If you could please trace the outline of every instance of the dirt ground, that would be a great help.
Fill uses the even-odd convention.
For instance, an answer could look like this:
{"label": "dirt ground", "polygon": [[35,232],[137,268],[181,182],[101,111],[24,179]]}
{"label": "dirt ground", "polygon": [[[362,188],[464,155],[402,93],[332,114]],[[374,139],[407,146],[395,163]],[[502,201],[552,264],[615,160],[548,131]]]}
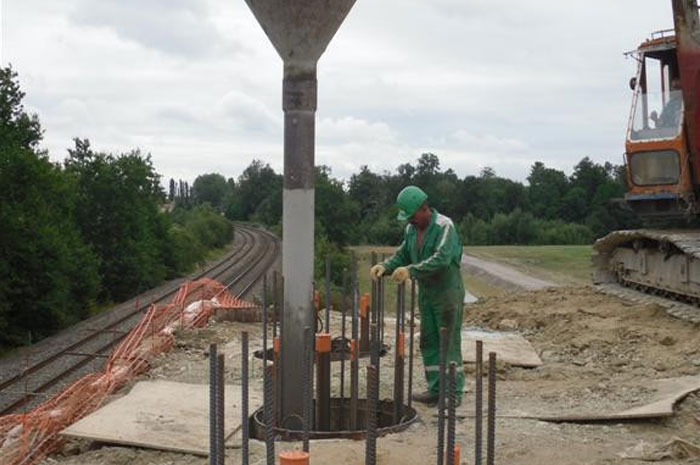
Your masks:
{"label": "dirt ground", "polygon": [[[547,406],[551,411],[565,413],[583,405],[627,407],[637,404],[652,392],[647,380],[700,374],[700,333],[697,326],[672,318],[656,306],[639,306],[599,292],[590,285],[518,292],[489,298],[466,307],[464,326],[492,329],[513,328],[530,341],[544,362],[542,367],[533,370],[500,365],[498,375],[498,407],[500,411]],[[700,396],[692,394],[677,404],[674,416],[660,419],[588,423],[553,423],[529,419],[499,418],[497,422],[496,463],[513,465],[649,463],[638,459],[622,459],[620,453],[644,446],[652,449],[676,438],[699,444],[700,427],[695,419],[700,409]],[[176,349],[160,357],[144,379],[160,379],[196,383],[206,383],[208,366],[207,355],[208,344],[213,341],[226,347],[227,382],[236,383],[240,380],[238,343],[241,330],[249,330],[252,341],[260,341],[260,325],[220,322],[203,329],[178,335]],[[91,443],[87,441],[69,441],[62,453],[49,457],[44,463],[98,465],[207,464],[206,458],[148,450]],[[435,464],[437,421],[433,409],[417,406],[421,419],[404,432],[378,439],[378,464]],[[311,442],[312,464],[364,465],[364,442],[360,441]],[[473,463],[473,420],[467,413],[473,402],[473,392],[467,392],[459,412],[466,413],[458,422],[457,441],[462,447],[462,464]],[[382,398],[391,396],[393,351],[382,362]],[[263,444],[253,441],[251,464],[264,463]],[[419,356],[416,361],[414,391],[425,389]],[[255,363],[251,389],[260,389],[260,365]],[[663,463],[692,463],[700,458],[666,458]],[[241,463],[238,449],[231,449],[228,463]],[[472,367],[467,367],[468,386],[473,385]],[[388,324],[386,333],[389,340],[393,332]],[[278,448],[298,446],[294,444],[278,444]]]}

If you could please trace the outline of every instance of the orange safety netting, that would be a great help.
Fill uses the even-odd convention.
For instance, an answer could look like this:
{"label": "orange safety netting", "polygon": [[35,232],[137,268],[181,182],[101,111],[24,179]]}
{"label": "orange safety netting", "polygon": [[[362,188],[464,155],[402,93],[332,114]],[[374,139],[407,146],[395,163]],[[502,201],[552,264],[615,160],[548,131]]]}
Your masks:
{"label": "orange safety netting", "polygon": [[152,357],[172,348],[174,342],[173,333],[176,329],[202,327],[206,324],[216,308],[252,308],[256,305],[238,299],[219,282],[206,278],[182,284],[171,303],[165,304],[152,304],[143,318],[127,335],[110,356],[102,372],[86,375],[49,400],[41,404],[28,413],[0,416],[0,465],[31,465],[62,446],[61,431],[73,423],[99,408],[107,397],[130,380],[149,369]]}

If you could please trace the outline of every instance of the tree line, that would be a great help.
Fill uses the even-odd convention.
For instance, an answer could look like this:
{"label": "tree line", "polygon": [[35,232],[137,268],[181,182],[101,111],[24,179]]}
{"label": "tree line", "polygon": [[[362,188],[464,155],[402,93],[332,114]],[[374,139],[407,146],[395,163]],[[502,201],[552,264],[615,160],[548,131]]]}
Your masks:
{"label": "tree line", "polygon": [[0,350],[37,340],[93,314],[114,302],[123,301],[168,279],[188,272],[205,259],[209,250],[222,247],[232,240],[232,224],[212,207],[199,205],[186,209],[165,209],[166,197],[149,155],[136,150],[125,153],[111,154],[93,151],[87,139],[76,139],[63,163],[52,163],[46,152],[38,148],[43,133],[38,117],[25,112],[22,103],[24,95],[19,86],[16,73],[9,67],[0,69],[0,182],[3,187],[0,191]]}
{"label": "tree line", "polygon": [[[333,177],[328,166],[317,167],[315,203],[317,240],[343,247],[350,244],[397,244],[403,235],[403,225],[396,220],[397,209],[394,204],[397,193],[408,184],[418,185],[428,193],[430,205],[452,218],[457,225],[465,245],[540,244],[589,244],[595,239],[617,229],[638,227],[641,223],[620,201],[626,189],[624,168],[607,163],[599,164],[585,156],[576,164],[571,175],[537,162],[532,165],[526,184],[497,176],[492,168],[484,168],[478,176],[469,175],[461,178],[451,169],[442,168],[438,155],[424,152],[415,163],[403,163],[392,172],[377,173],[364,165],[345,182]],[[236,180],[217,173],[200,175],[193,181],[190,198],[175,197],[175,201],[210,205],[232,220],[257,222],[281,232],[283,176],[261,161],[255,159]]]}

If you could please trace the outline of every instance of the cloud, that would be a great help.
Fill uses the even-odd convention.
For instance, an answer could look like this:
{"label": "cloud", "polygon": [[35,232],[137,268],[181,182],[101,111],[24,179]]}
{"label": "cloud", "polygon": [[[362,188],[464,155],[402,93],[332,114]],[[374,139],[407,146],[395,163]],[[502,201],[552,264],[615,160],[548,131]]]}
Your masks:
{"label": "cloud", "polygon": [[214,22],[210,19],[208,10],[204,2],[196,0],[101,0],[97,2],[90,0],[78,0],[70,17],[76,23],[83,26],[102,27],[110,29],[121,38],[135,42],[147,48],[178,56],[190,58],[199,58],[211,55],[216,47],[222,45],[222,37],[218,32]]}

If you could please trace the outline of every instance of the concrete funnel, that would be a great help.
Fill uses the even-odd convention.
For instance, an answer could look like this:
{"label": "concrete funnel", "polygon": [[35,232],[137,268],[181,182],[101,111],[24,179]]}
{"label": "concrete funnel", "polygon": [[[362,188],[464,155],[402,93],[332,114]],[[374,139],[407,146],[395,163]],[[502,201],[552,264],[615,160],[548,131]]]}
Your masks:
{"label": "concrete funnel", "polygon": [[284,62],[317,62],[338,29],[354,4],[356,0],[245,0]]}
{"label": "concrete funnel", "polygon": [[312,305],[313,293],[314,239],[315,115],[317,104],[316,64],[356,0],[245,0],[278,52],[284,63],[283,97],[284,125],[283,255],[284,305],[282,318],[280,359],[281,377],[275,381],[281,386],[281,394],[277,408],[279,426],[300,429],[304,403],[302,395],[305,378],[301,369],[304,351],[314,344],[305,344],[304,337],[307,328],[314,329],[316,321]]}

